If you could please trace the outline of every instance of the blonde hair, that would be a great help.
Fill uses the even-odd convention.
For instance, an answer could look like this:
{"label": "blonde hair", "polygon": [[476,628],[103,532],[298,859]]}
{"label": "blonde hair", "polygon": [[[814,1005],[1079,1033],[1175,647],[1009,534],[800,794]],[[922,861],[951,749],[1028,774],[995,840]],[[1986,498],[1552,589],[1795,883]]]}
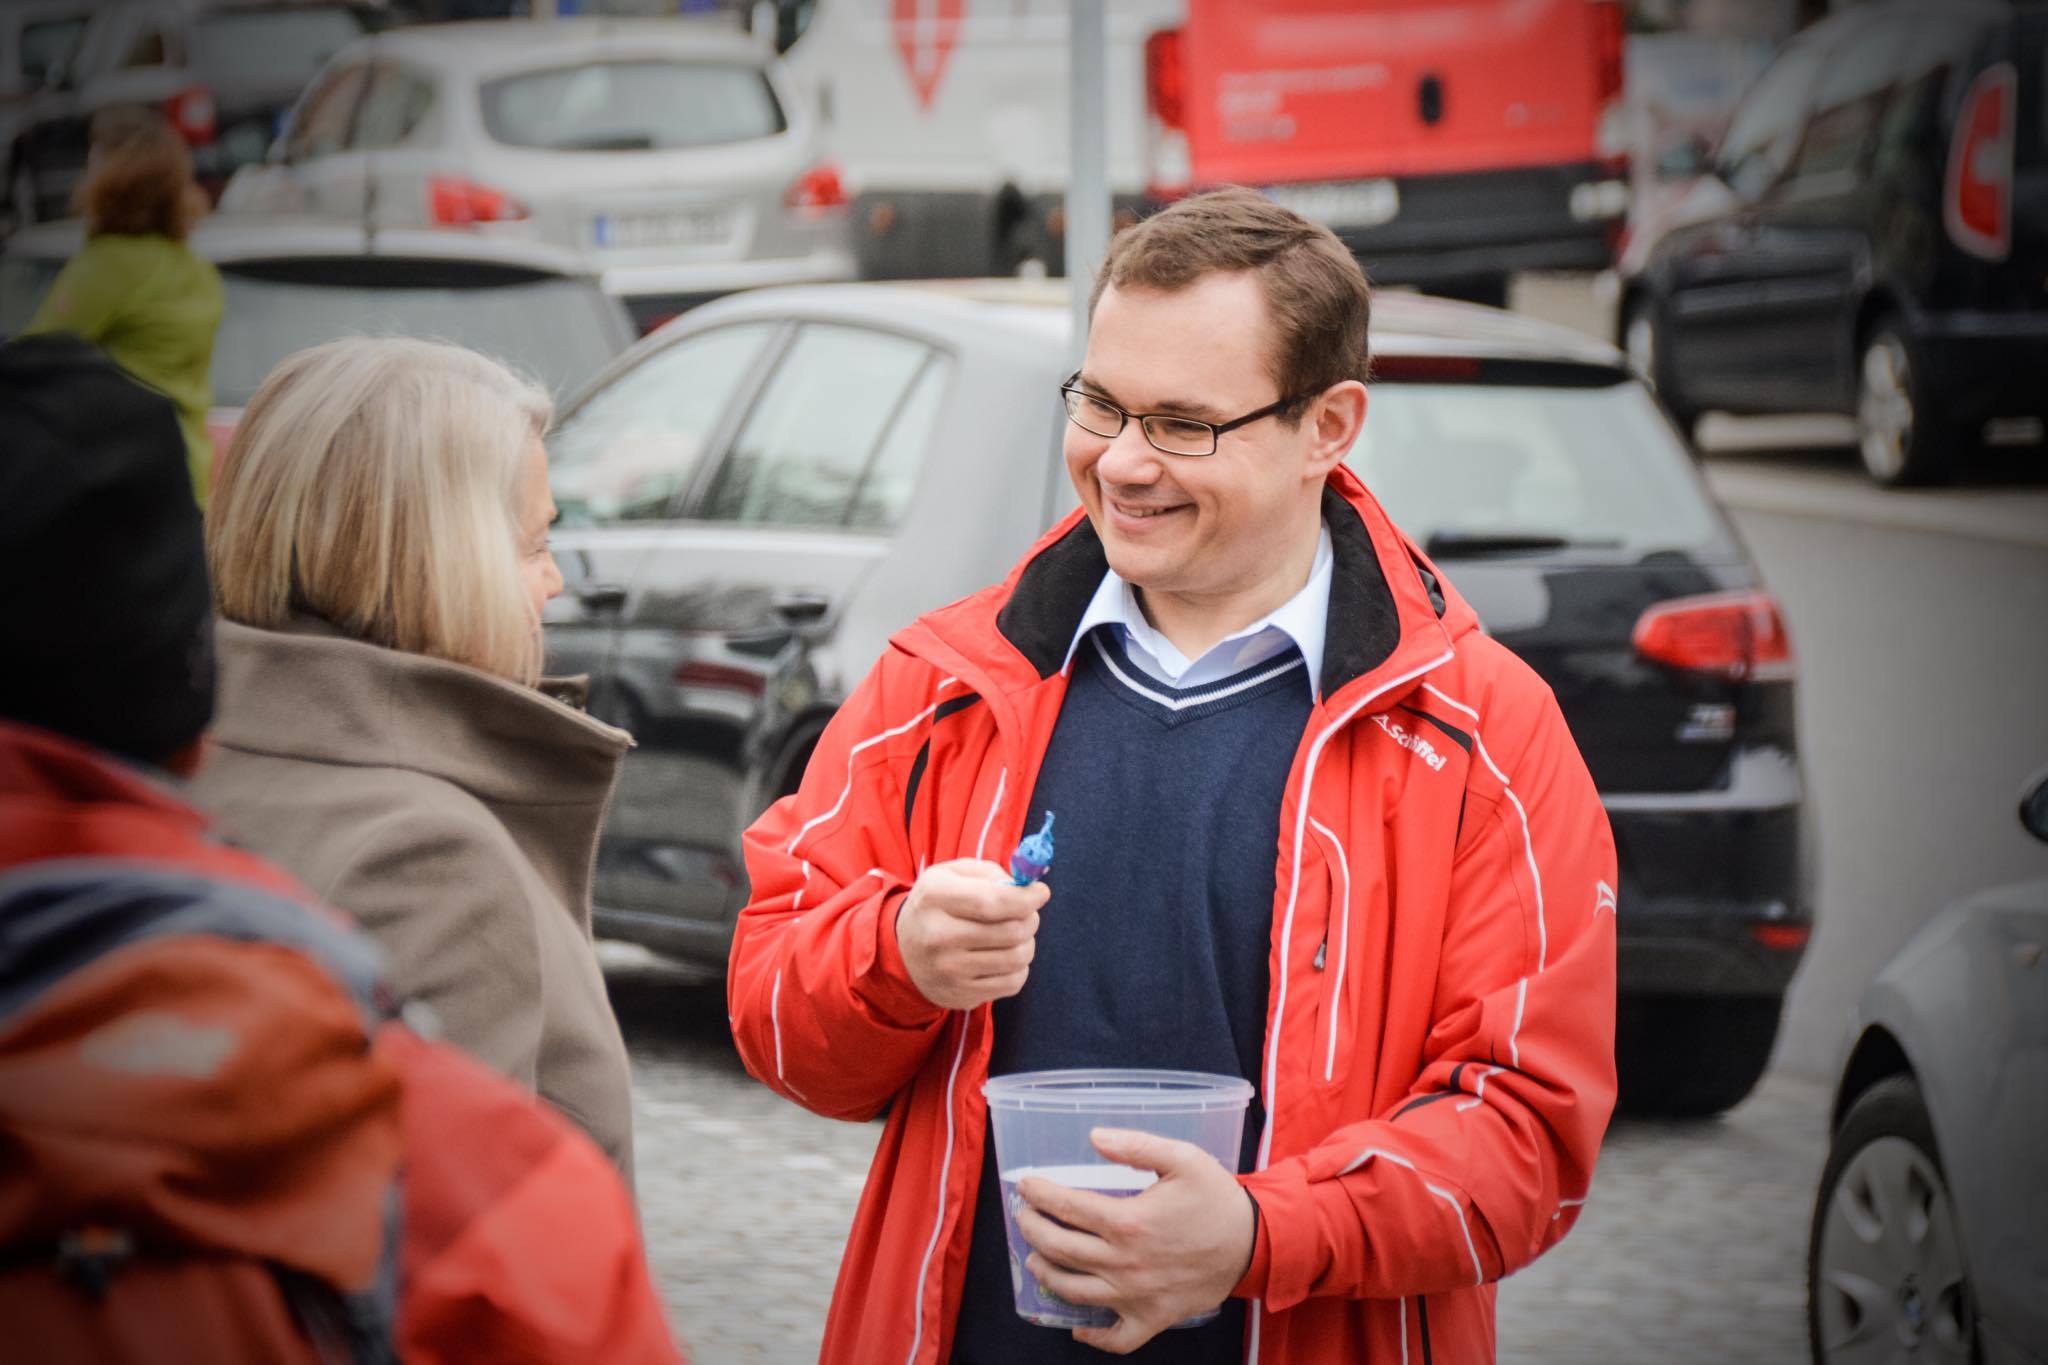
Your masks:
{"label": "blonde hair", "polygon": [[253,396],[221,463],[207,519],[206,541],[218,610],[224,619],[263,629],[282,629],[296,611],[319,616],[349,636],[390,648],[464,663],[520,683],[538,678],[541,638],[521,578],[517,500],[531,442],[546,430],[553,410],[546,392],[496,361],[458,346],[400,338],[349,338],[301,351],[280,362]]}

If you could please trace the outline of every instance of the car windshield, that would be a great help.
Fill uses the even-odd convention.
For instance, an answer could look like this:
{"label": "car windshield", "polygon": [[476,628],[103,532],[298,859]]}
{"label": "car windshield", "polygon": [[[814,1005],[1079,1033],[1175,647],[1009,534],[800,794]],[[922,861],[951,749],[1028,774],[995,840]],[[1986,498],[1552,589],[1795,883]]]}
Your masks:
{"label": "car windshield", "polygon": [[329,58],[364,34],[361,22],[350,9],[337,6],[286,10],[229,10],[203,15],[192,29],[190,67],[200,73],[238,73],[262,70],[266,80],[282,85],[305,85]]}
{"label": "car windshield", "polygon": [[350,335],[401,335],[453,342],[493,355],[548,387],[559,400],[617,354],[626,339],[612,301],[587,281],[556,279],[481,287],[340,287],[251,277],[224,271],[225,303],[211,371],[216,404],[243,406],[279,359],[296,350]]}
{"label": "car windshield", "polygon": [[741,142],[771,136],[785,130],[784,114],[763,71],[748,65],[647,60],[601,62],[528,73],[489,82],[479,92],[488,135],[503,145],[554,150],[623,151],[675,149]]}
{"label": "car windshield", "polygon": [[1696,549],[1722,539],[1723,532],[1688,466],[1690,457],[1646,390],[1629,381],[1590,388],[1534,385],[1383,382],[1372,386],[1365,429],[1346,462],[1365,481],[1398,524],[1419,543],[1433,542],[1444,556],[1470,550],[1556,550],[1582,546],[1633,554]]}

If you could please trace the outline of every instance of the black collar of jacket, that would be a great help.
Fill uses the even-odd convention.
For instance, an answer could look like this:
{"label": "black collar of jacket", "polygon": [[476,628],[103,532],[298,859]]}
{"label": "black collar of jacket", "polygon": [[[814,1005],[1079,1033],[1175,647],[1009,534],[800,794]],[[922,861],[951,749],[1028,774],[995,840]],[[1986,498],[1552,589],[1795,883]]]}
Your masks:
{"label": "black collar of jacket", "polygon": [[[1400,620],[1368,529],[1358,511],[1327,485],[1322,492],[1322,515],[1332,537],[1333,567],[1320,695],[1327,697],[1355,678],[1363,676],[1389,657],[1400,640]],[[998,614],[997,627],[1044,679],[1063,667],[1077,626],[1109,568],[1103,547],[1089,520],[1084,517],[1022,570],[1009,600]],[[1433,606],[1441,616],[1444,601],[1436,584],[1425,576]]]}

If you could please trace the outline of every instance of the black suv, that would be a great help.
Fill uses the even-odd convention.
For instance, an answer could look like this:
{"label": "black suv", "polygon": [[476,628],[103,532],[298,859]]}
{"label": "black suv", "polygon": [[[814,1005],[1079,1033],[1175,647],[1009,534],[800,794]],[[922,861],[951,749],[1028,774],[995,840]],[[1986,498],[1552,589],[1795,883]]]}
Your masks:
{"label": "black suv", "polygon": [[1855,416],[1864,466],[1887,486],[1935,481],[1958,471],[1990,419],[2048,417],[2048,113],[2042,104],[2048,5],[1977,0],[1880,0],[1846,10],[1794,38],[1739,103],[1709,171],[1623,295],[1619,339],[1678,419],[1688,423],[1707,408],[1736,412],[1834,411]]}
{"label": "black suv", "polygon": [[398,14],[373,0],[115,0],[98,5],[75,50],[49,72],[50,83],[25,108],[6,156],[10,208],[17,226],[63,215],[86,161],[91,116],[112,104],[141,104],[159,108],[192,146],[199,180],[215,198],[235,168],[263,158],[283,112],[328,58],[370,30],[394,22]]}

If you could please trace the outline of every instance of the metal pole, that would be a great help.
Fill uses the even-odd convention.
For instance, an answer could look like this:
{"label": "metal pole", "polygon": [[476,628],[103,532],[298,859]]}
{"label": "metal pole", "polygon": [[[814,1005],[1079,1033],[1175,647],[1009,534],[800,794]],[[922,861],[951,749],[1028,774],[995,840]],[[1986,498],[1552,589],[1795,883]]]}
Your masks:
{"label": "metal pole", "polygon": [[1077,365],[1086,347],[1088,299],[1096,272],[1106,251],[1110,227],[1110,199],[1106,162],[1106,33],[1105,0],[1070,0],[1069,71],[1070,75],[1069,126],[1070,163],[1065,203],[1065,258],[1073,322],[1072,357]]}

